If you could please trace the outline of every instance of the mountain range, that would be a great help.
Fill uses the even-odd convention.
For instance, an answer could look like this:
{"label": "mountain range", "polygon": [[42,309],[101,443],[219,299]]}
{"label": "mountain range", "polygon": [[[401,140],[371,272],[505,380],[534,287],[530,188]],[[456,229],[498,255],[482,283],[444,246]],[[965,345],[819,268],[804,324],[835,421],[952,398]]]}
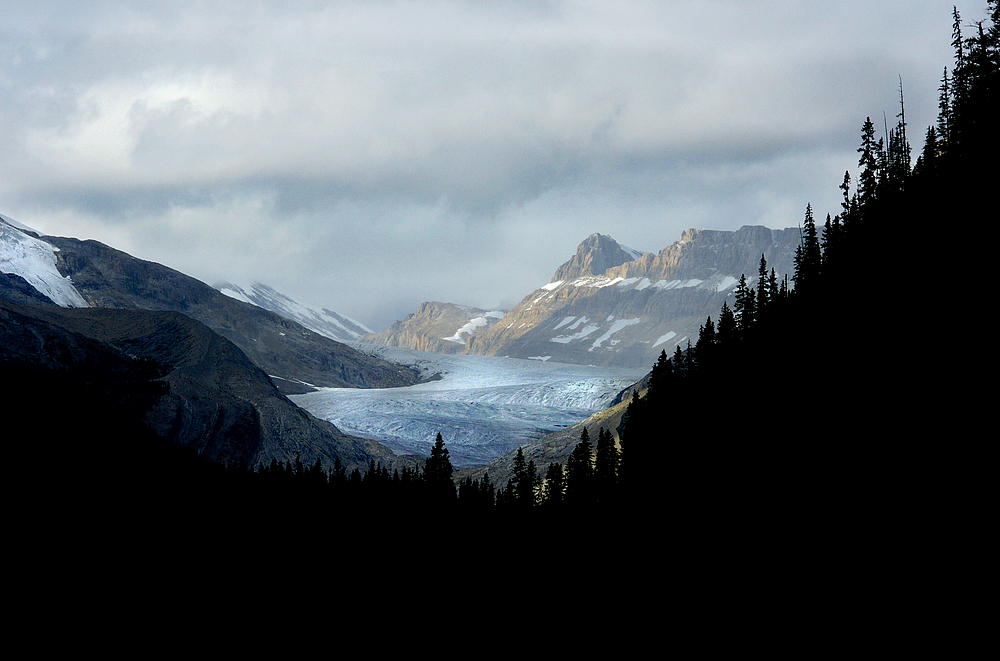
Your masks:
{"label": "mountain range", "polygon": [[0,216],[0,312],[3,323],[0,363],[7,370],[94,372],[85,356],[105,356],[104,362],[147,360],[159,365],[158,381],[169,389],[143,412],[145,422],[164,439],[178,441],[219,462],[253,466],[262,462],[321,459],[328,467],[338,457],[344,465],[365,467],[374,458],[393,464],[393,452],[373,441],[349,437],[328,422],[318,420],[291,402],[283,393],[308,392],[316,386],[365,388],[410,385],[420,380],[416,370],[364,354],[258,306],[232,298],[195,279],[160,264],[141,260],[97,242],[41,235]]}
{"label": "mountain range", "polygon": [[672,352],[675,346],[696,340],[699,329],[709,316],[716,318],[723,302],[734,297],[740,277],[744,275],[749,286],[755,285],[762,256],[779,279],[793,271],[795,250],[801,240],[798,228],[774,230],[758,226],[745,226],[735,231],[688,229],[678,240],[656,253],[644,253],[623,247],[608,235],[594,234],[584,240],[570,259],[557,268],[550,282],[533,291],[500,319],[481,324],[470,331],[459,346],[448,337],[486,314],[478,309],[442,303],[422,303],[414,314],[380,333],[363,337],[381,344],[433,351],[515,357],[560,362],[635,368],[651,366],[661,351]]}
{"label": "mountain range", "polygon": [[571,257],[556,269],[552,279],[508,312],[434,301],[421,304],[415,312],[379,334],[330,310],[302,304],[261,283],[218,283],[215,288],[160,264],[140,260],[98,242],[41,235],[4,218],[0,224],[0,307],[7,323],[55,338],[4,360],[43,363],[54,355],[72,355],[73,349],[54,351],[52,343],[71,346],[67,333],[85,336],[117,355],[142,357],[160,364],[169,390],[145,414],[145,420],[164,438],[184,444],[217,461],[249,465],[294,458],[363,467],[373,459],[389,464],[400,461],[383,444],[346,435],[332,424],[313,417],[285,397],[325,387],[365,388],[410,385],[421,380],[417,369],[383,360],[372,350],[363,353],[336,340],[360,341],[445,354],[474,354],[528,358],[545,361],[646,369],[661,351],[687,341],[733,292],[741,273],[755,274],[762,254],[781,275],[790,270],[799,231],[746,227],[734,232],[691,230],[658,253],[644,253],[621,246],[612,238],[598,233],[586,238]]}

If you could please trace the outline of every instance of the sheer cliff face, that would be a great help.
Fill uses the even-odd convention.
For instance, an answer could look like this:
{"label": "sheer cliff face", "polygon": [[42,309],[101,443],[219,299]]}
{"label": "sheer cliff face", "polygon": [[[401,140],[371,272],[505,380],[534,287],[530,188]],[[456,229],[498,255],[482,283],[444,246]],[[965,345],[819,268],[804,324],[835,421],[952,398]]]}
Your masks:
{"label": "sheer cliff face", "polygon": [[641,367],[651,365],[662,350],[671,353],[676,345],[696,340],[699,327],[709,315],[716,319],[723,302],[733,294],[740,275],[745,274],[751,284],[755,283],[761,255],[765,256],[769,269],[773,266],[779,279],[793,270],[794,251],[799,241],[798,229],[775,230],[746,226],[737,231],[687,230],[679,240],[655,254],[646,254],[613,264],[600,273],[592,271],[615,252],[616,243],[608,237],[588,237],[571,260],[558,269],[555,280],[529,295],[494,326],[471,339],[468,352],[575,363]]}
{"label": "sheer cliff face", "polygon": [[478,334],[485,331],[503,317],[505,311],[488,311],[468,306],[433,301],[421,303],[416,312],[395,323],[389,328],[378,333],[363,336],[360,340],[384,345],[407,348],[438,353],[465,353],[469,341]]}

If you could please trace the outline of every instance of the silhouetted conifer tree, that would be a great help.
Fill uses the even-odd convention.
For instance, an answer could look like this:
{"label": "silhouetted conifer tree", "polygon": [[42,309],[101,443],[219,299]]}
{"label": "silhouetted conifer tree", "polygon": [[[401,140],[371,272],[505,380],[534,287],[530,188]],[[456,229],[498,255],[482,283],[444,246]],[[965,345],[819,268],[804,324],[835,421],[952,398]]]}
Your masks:
{"label": "silhouetted conifer tree", "polygon": [[802,231],[802,237],[799,245],[796,249],[795,258],[795,268],[793,279],[797,293],[811,289],[819,278],[822,257],[821,249],[812,209],[811,204],[807,204]]}
{"label": "silhouetted conifer tree", "polygon": [[565,486],[563,469],[561,464],[553,463],[549,463],[545,478],[545,485],[543,503],[546,506],[556,508],[561,507],[564,500]]}
{"label": "silhouetted conifer tree", "polygon": [[566,462],[566,487],[565,498],[567,503],[577,507],[591,505],[594,500],[594,473],[592,451],[592,447],[587,429],[585,427],[581,434],[581,439]]}
{"label": "silhouetted conifer tree", "polygon": [[442,435],[438,433],[430,455],[425,464],[424,471],[424,478],[429,494],[433,501],[445,503],[453,502],[456,497],[456,492],[453,477],[454,470],[450,461],[449,452],[445,446]]}
{"label": "silhouetted conifer tree", "polygon": [[609,503],[616,497],[618,480],[619,455],[611,431],[602,427],[599,431],[594,467],[596,492],[598,502]]}

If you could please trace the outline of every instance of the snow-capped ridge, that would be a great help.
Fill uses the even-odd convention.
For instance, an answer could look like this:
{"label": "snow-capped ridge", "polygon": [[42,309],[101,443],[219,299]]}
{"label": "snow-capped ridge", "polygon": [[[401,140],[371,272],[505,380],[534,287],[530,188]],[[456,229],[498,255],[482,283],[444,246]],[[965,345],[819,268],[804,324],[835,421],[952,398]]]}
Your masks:
{"label": "snow-capped ridge", "polygon": [[70,278],[62,276],[56,267],[58,248],[26,233],[32,230],[3,216],[0,219],[0,272],[18,275],[54,303],[62,307],[90,307],[88,303],[74,286]]}
{"label": "snow-capped ridge", "polygon": [[298,323],[319,334],[341,342],[355,340],[363,335],[373,332],[368,327],[355,320],[328,309],[301,303],[263,283],[255,282],[245,285],[228,282],[221,282],[213,286],[227,296],[268,310]]}
{"label": "snow-capped ridge", "polygon": [[25,232],[29,232],[40,236],[42,234],[36,230],[13,219],[2,214],[0,214],[0,221],[5,222],[15,228]]}

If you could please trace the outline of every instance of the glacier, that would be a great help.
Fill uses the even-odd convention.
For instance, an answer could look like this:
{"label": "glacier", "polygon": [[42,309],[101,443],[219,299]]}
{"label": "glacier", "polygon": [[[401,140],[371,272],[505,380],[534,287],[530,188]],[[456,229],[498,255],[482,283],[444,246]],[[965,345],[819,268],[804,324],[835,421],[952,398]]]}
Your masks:
{"label": "glacier", "polygon": [[440,354],[351,342],[352,347],[390,361],[413,366],[426,376],[440,376],[435,380],[404,388],[376,389],[323,388],[313,393],[290,396],[293,401],[316,417],[327,420],[348,433],[380,441],[399,454],[428,455],[437,433],[441,433],[456,468],[479,466],[527,442],[576,423],[607,406],[619,392],[642,377],[646,370],[586,366],[490,356]]}
{"label": "glacier", "polygon": [[61,275],[56,268],[56,257],[55,253],[58,249],[50,244],[27,234],[28,228],[15,222],[4,216],[0,216],[0,272],[19,275],[39,292],[61,307],[90,307],[88,303],[68,278]]}

